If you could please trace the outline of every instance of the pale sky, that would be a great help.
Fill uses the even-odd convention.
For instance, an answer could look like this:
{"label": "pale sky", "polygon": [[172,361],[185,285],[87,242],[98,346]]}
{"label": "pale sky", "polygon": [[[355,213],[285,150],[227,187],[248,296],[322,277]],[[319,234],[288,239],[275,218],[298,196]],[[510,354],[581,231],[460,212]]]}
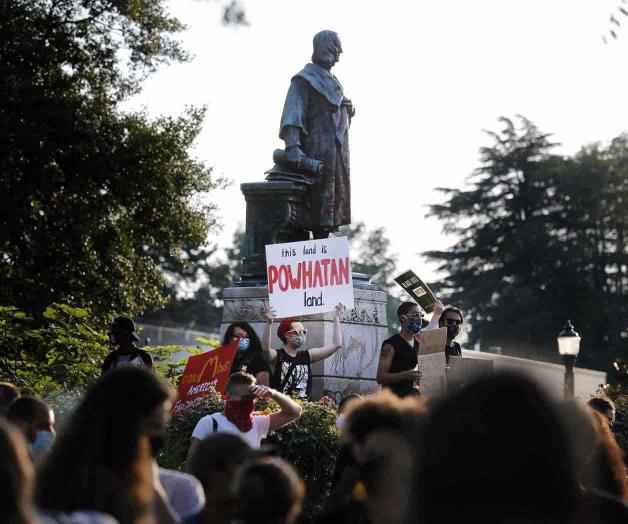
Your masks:
{"label": "pale sky", "polygon": [[217,204],[224,230],[213,239],[226,246],[238,224],[244,224],[245,202],[238,185],[263,179],[263,172],[272,166],[272,151],[283,146],[277,135],[284,98],[292,76],[310,60],[312,35],[325,28],[338,32],[345,52],[333,70],[357,109],[350,133],[353,220],[364,220],[370,226],[384,225],[400,258],[399,270],[412,269],[428,282],[436,277],[435,269],[418,255],[422,251],[445,248],[456,240],[442,236],[439,222],[424,218],[426,206],[443,200],[436,187],[461,187],[466,177],[478,166],[478,148],[490,144],[482,129],[497,130],[497,117],[522,114],[563,144],[559,152],[572,153],[585,143],[607,141],[628,128],[628,30],[619,30],[620,39],[605,45],[601,38],[609,29],[608,19],[620,0],[452,0],[446,1],[244,0],[250,27],[223,27],[219,5],[211,0],[172,0],[169,10],[190,27],[180,38],[194,57],[192,62],[164,67],[146,81],[143,92],[130,102],[130,107],[146,109],[151,115],[179,115],[186,105],[208,105],[208,113],[194,154],[234,183],[229,189],[210,195]]}

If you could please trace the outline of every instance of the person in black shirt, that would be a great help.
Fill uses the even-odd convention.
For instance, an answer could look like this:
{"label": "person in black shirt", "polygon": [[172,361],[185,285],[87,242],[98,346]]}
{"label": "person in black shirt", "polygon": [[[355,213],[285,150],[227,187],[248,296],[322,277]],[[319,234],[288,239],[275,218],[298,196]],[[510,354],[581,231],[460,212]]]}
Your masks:
{"label": "person in black shirt", "polygon": [[439,300],[435,305],[434,313],[429,324],[422,317],[420,308],[415,302],[404,302],[397,308],[397,314],[401,328],[400,332],[385,340],[382,345],[376,379],[378,384],[389,389],[401,397],[417,394],[418,390],[414,386],[420,379],[420,373],[417,369],[419,343],[417,339],[426,322],[426,330],[435,328],[442,309],[442,304]]}
{"label": "person in black shirt", "polygon": [[463,311],[453,306],[447,306],[442,312],[439,319],[439,327],[447,327],[447,340],[445,350],[446,360],[448,365],[451,356],[462,357],[462,349],[459,343],[455,342],[455,338],[459,335],[464,319]]}
{"label": "person in black shirt", "polygon": [[271,326],[274,320],[274,312],[272,308],[266,308],[266,324],[262,340],[264,357],[267,363],[271,365],[272,373],[271,386],[278,391],[288,395],[295,395],[301,398],[308,398],[311,393],[312,381],[311,364],[329,357],[342,347],[342,334],[340,324],[340,318],[347,309],[344,305],[338,303],[334,315],[333,339],[331,344],[306,350],[300,349],[305,343],[307,333],[302,323],[296,319],[292,318],[283,319],[278,328],[277,335],[283,343],[283,348],[276,350],[271,348],[272,342]]}
{"label": "person in black shirt", "polygon": [[422,326],[422,316],[418,305],[412,302],[403,302],[396,311],[401,327],[400,332],[385,340],[381,349],[379,363],[376,377],[377,383],[389,389],[399,396],[402,397],[418,393],[414,386],[420,379],[420,372],[416,369],[418,362],[418,349],[419,345],[416,336],[420,333]]}
{"label": "person in black shirt", "polygon": [[245,322],[234,322],[228,326],[223,339],[223,345],[226,345],[238,339],[237,351],[231,368],[230,375],[241,371],[249,373],[255,377],[258,385],[270,386],[270,367],[264,359],[260,340],[255,331],[249,323]]}
{"label": "person in black shirt", "polygon": [[112,345],[117,346],[117,349],[111,352],[105,359],[102,366],[102,373],[123,365],[130,365],[145,366],[154,371],[153,359],[149,353],[134,344],[140,340],[135,331],[135,324],[131,318],[123,316],[118,316],[113,322],[109,334],[110,341]]}

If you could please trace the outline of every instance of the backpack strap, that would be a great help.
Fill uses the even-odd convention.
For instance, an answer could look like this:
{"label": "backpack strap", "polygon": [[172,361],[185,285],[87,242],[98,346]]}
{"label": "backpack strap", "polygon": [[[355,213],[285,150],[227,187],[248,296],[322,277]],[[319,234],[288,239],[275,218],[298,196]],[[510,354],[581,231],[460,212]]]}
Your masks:
{"label": "backpack strap", "polygon": [[215,433],[217,432],[218,428],[218,424],[217,420],[213,417],[212,418],[212,432]]}

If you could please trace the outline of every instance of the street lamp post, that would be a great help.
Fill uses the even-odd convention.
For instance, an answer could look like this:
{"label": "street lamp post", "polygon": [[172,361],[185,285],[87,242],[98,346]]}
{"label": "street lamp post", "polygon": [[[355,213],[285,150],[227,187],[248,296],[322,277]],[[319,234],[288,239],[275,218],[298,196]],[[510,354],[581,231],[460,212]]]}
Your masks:
{"label": "street lamp post", "polygon": [[574,366],[580,347],[581,338],[569,320],[562,330],[559,334],[557,339],[559,352],[562,357],[565,366],[564,385],[564,394],[565,398],[574,398]]}

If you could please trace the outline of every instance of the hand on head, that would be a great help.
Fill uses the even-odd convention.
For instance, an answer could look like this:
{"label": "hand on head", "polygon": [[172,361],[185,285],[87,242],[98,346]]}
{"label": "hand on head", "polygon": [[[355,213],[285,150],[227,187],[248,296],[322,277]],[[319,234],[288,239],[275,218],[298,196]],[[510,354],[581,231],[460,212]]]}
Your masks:
{"label": "hand on head", "polygon": [[266,386],[260,385],[254,385],[250,387],[251,393],[261,400],[265,400],[271,398],[273,393],[272,389]]}

